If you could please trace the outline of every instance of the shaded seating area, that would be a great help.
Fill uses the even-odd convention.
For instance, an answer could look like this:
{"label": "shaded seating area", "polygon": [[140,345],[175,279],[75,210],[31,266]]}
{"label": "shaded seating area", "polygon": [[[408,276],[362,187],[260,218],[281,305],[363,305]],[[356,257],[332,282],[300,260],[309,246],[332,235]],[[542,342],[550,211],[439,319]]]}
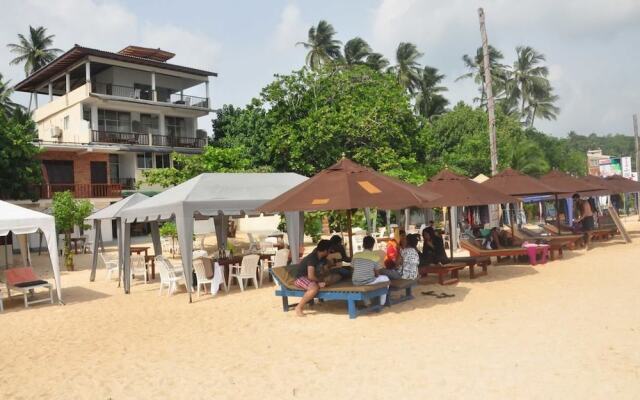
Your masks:
{"label": "shaded seating area", "polygon": [[550,246],[550,259],[554,260],[557,254],[559,259],[563,257],[563,251],[566,249],[573,249],[581,243],[583,238],[583,234],[553,234],[549,232],[535,232],[525,228],[519,228],[515,227],[513,231],[513,235],[517,242],[521,244],[525,242],[531,242],[547,244]]}
{"label": "shaded seating area", "polygon": [[[531,250],[523,247],[515,247],[492,249],[487,249],[483,248],[473,241],[464,238],[461,242],[461,247],[469,252],[471,256],[488,257],[497,257],[498,259],[506,257],[512,257],[529,256]],[[542,258],[545,250],[543,246],[535,246],[535,256]]]}
{"label": "shaded seating area", "polygon": [[[372,312],[380,312],[385,305],[390,306],[413,298],[412,288],[418,283],[414,280],[393,280],[383,283],[360,286],[355,286],[349,281],[345,281],[320,289],[315,298],[321,300],[338,300],[347,302],[349,319],[354,319],[359,315]],[[274,294],[282,298],[283,311],[288,311],[297,304],[289,304],[289,297],[302,297],[306,291],[295,286],[295,272],[298,268],[298,264],[292,264],[286,267],[277,267],[270,269],[275,282],[280,286]],[[405,292],[402,296],[392,300],[389,292]],[[362,308],[358,309],[356,305],[358,301],[371,304]],[[380,304],[378,299],[383,295],[387,295],[386,304]]]}

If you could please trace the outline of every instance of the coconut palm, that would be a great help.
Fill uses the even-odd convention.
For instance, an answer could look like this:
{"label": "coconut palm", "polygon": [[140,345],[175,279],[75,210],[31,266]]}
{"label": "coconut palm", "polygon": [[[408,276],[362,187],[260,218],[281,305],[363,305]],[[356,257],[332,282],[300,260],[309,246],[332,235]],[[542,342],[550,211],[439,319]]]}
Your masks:
{"label": "coconut palm", "polygon": [[56,48],[50,48],[53,42],[54,35],[47,35],[47,29],[41,26],[36,28],[29,26],[29,33],[28,38],[21,34],[18,34],[18,43],[12,43],[7,45],[11,52],[17,56],[9,63],[15,65],[20,64],[24,64],[25,75],[27,76],[54,60],[58,54],[63,51]]}
{"label": "coconut palm", "polygon": [[[472,78],[475,83],[479,85],[480,98],[474,99],[482,105],[486,105],[486,97],[483,61],[483,48],[479,47],[474,58],[466,54],[461,58],[469,72],[458,77],[455,81]],[[505,83],[507,80],[507,66],[499,63],[504,57],[502,53],[489,44],[489,61],[492,80],[492,86],[494,97],[499,98],[504,96],[505,88]]]}
{"label": "coconut palm", "polygon": [[418,51],[415,44],[406,42],[400,42],[396,51],[396,65],[392,67],[392,71],[396,74],[398,82],[409,91],[410,95],[414,93],[420,79],[419,72],[420,65],[418,60],[423,54]]}
{"label": "coconut palm", "polygon": [[363,38],[357,37],[346,42],[344,46],[344,59],[346,64],[349,65],[361,64],[365,63],[367,58],[371,53],[371,48],[367,42]]}
{"label": "coconut palm", "polygon": [[382,54],[373,52],[367,55],[366,59],[365,64],[377,71],[382,71],[389,66],[389,62]]}
{"label": "coconut palm", "polygon": [[416,112],[432,122],[433,118],[446,112],[446,106],[450,103],[447,99],[439,93],[447,91],[446,87],[440,85],[445,76],[444,74],[439,74],[437,69],[426,65],[421,71],[420,78],[418,82],[417,92],[415,100],[415,106]]}
{"label": "coconut palm", "polygon": [[531,103],[536,95],[544,97],[544,93],[550,86],[548,79],[548,68],[542,64],[545,60],[545,56],[529,46],[517,46],[516,51],[517,57],[513,64],[511,80],[507,95],[512,99],[518,99],[521,114],[525,116],[525,110]]}
{"label": "coconut palm", "polygon": [[336,32],[331,24],[324,20],[320,20],[317,26],[313,26],[308,30],[308,42],[299,42],[295,45],[300,45],[309,50],[306,57],[306,64],[313,69],[317,69],[326,64],[334,60],[338,60],[342,57],[340,49],[341,41],[334,39]]}
{"label": "coconut palm", "polygon": [[10,114],[14,112],[15,110],[20,108],[20,106],[11,100],[11,96],[13,93],[13,88],[10,87],[10,80],[3,81],[3,77],[0,72],[0,111]]}
{"label": "coconut palm", "polygon": [[503,155],[504,165],[510,167],[528,175],[539,176],[549,171],[549,165],[543,152],[536,142],[529,140],[518,140],[514,137],[507,149],[506,154]]}
{"label": "coconut palm", "polygon": [[557,95],[553,94],[553,88],[549,86],[535,92],[534,92],[528,104],[526,111],[527,118],[526,123],[529,127],[533,127],[534,121],[536,117],[548,120],[555,120],[561,109],[554,104],[559,98]]}

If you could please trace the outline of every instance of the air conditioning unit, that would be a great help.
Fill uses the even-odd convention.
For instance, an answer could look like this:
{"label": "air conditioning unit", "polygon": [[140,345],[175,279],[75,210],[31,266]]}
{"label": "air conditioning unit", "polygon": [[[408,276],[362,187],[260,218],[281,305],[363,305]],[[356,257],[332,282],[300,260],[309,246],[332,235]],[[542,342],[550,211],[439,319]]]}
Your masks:
{"label": "air conditioning unit", "polygon": [[51,128],[51,137],[54,138],[61,138],[62,136],[62,130],[60,127],[56,126]]}

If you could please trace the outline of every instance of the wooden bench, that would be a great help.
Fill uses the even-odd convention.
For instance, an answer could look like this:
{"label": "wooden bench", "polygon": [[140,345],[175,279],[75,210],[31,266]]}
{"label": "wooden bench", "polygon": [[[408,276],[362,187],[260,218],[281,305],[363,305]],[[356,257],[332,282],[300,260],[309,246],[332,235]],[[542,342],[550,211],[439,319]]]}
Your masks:
{"label": "wooden bench", "polygon": [[[475,279],[482,276],[488,275],[488,267],[491,263],[490,257],[455,257],[450,261],[453,263],[462,263],[466,264],[469,268],[470,276],[471,279]],[[476,273],[475,268],[478,267],[483,271]]]}
{"label": "wooden bench", "polygon": [[[384,306],[390,306],[413,298],[412,289],[417,283],[416,281],[400,280],[394,280],[392,281],[373,285],[355,286],[349,281],[345,281],[320,289],[314,299],[325,300],[343,300],[347,302],[349,318],[353,319],[362,314],[375,311],[380,312]],[[283,311],[288,311],[291,307],[295,307],[298,304],[289,304],[288,297],[302,297],[306,291],[294,286],[295,276],[298,266],[293,264],[288,266],[272,268],[270,271],[274,280],[279,287],[274,294],[282,297]],[[404,290],[405,294],[399,298],[394,300],[391,299],[390,292]],[[372,304],[362,309],[358,310],[356,306],[356,301],[361,301]],[[374,299],[379,299],[383,295],[387,295],[386,304],[375,303]]]}
{"label": "wooden bench", "polygon": [[[485,249],[479,246],[475,243],[469,240],[465,239],[460,241],[461,247],[469,252],[472,257],[509,257],[528,256],[528,252],[526,248],[519,247],[515,247],[494,249]],[[540,247],[536,252],[537,255],[541,255],[543,250]]]}
{"label": "wooden bench", "polygon": [[[32,304],[47,302],[54,303],[52,288],[52,285],[48,282],[38,278],[31,267],[22,267],[18,268],[12,268],[5,271],[5,276],[8,298],[11,298],[11,288],[22,293],[24,297],[24,303],[26,309]],[[33,295],[34,289],[43,287],[49,289],[49,298],[28,301],[28,295]]]}
{"label": "wooden bench", "polygon": [[420,276],[425,277],[430,274],[434,274],[438,276],[438,283],[441,285],[451,285],[459,282],[459,271],[467,267],[467,263],[452,263],[441,266],[435,265],[423,266],[419,267]]}

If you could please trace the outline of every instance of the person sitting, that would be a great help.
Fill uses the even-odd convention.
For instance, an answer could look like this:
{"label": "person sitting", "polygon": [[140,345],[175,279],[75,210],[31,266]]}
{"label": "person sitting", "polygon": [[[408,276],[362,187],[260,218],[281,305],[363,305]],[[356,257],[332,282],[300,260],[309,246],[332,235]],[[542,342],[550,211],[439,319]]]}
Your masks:
{"label": "person sitting", "polygon": [[[352,260],[353,271],[352,280],[353,285],[357,286],[364,285],[371,285],[379,283],[387,282],[390,280],[387,276],[380,274],[381,267],[379,254],[373,251],[375,240],[372,236],[365,236],[363,240],[363,251],[355,254]],[[385,304],[386,300],[386,294],[381,296],[380,300],[381,304]]]}
{"label": "person sitting", "polygon": [[297,277],[294,283],[297,287],[305,290],[305,293],[294,310],[298,316],[304,316],[303,307],[316,296],[320,288],[327,286],[327,283],[322,280],[322,270],[326,262],[326,258],[328,254],[331,244],[329,240],[320,240],[314,250],[300,261],[298,268]]}
{"label": "person sitting", "polygon": [[347,279],[351,278],[352,272],[351,268],[342,265],[343,262],[349,262],[352,260],[346,254],[346,252],[342,242],[342,238],[338,235],[334,235],[329,240],[331,244],[327,258],[327,266],[330,270],[331,273],[338,274],[343,279]]}
{"label": "person sitting", "polygon": [[406,245],[401,251],[402,263],[400,268],[400,272],[402,279],[416,279],[418,276],[418,269],[420,262],[420,257],[417,249],[418,239],[418,235],[408,235],[406,238]]}
{"label": "person sitting", "polygon": [[399,247],[398,243],[395,239],[394,234],[392,233],[389,240],[387,244],[385,257],[384,264],[385,268],[392,270],[397,268],[398,264],[399,251]]}

